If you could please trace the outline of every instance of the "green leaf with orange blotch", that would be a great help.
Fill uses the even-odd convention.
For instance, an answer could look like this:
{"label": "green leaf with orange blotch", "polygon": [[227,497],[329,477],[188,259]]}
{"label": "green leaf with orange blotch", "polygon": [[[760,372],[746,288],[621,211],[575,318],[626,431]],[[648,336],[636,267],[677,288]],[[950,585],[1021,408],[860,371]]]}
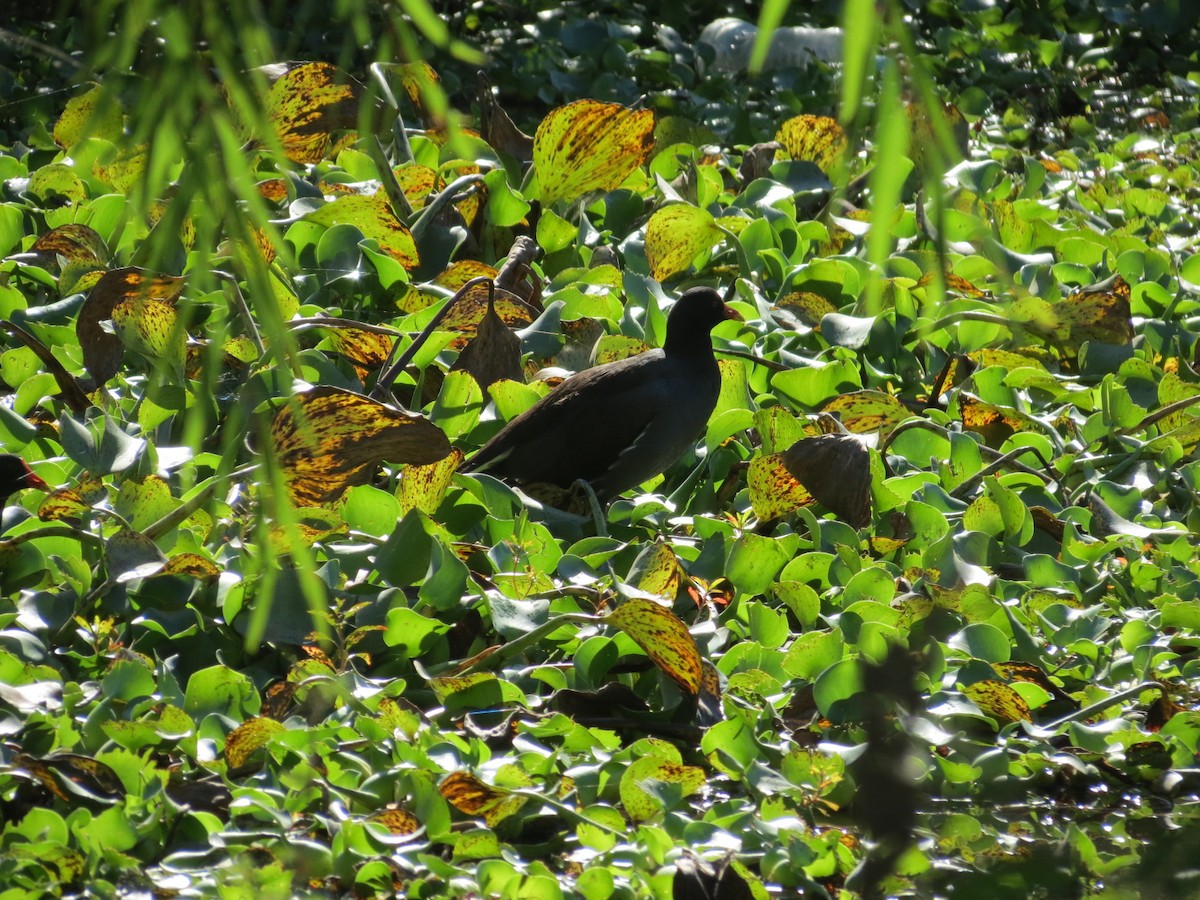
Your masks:
{"label": "green leaf with orange blotch", "polygon": [[881,439],[885,439],[898,424],[912,416],[909,410],[894,396],[879,391],[862,390],[841,395],[832,399],[821,410],[825,412],[838,415],[843,426],[849,431],[856,434],[866,434],[879,433]]}
{"label": "green leaf with orange blotch", "polygon": [[443,459],[427,465],[407,465],[403,467],[397,497],[404,513],[415,508],[431,515],[440,504],[448,488],[454,473],[464,458],[462,451],[455,449]]}
{"label": "green leaf with orange blotch", "polygon": [[697,694],[701,676],[701,657],[695,641],[684,623],[670,610],[652,601],[639,598],[627,601],[604,618],[605,623],[624,632],[639,645],[649,658],[686,693],[692,696]]}
{"label": "green leaf with orange blotch", "polygon": [[247,763],[254,752],[264,746],[274,737],[287,731],[285,726],[275,720],[264,717],[252,717],[238,726],[227,736],[225,746],[225,759],[230,769],[239,769]]}
{"label": "green leaf with orange blotch", "polygon": [[427,464],[448,456],[452,448],[444,432],[426,418],[387,406],[359,394],[324,385],[297,396],[278,410],[271,427],[271,436],[293,504],[303,507],[319,506],[337,499],[348,487],[369,482],[377,466],[382,462]]}
{"label": "green leaf with orange blotch", "polygon": [[848,144],[846,134],[838,122],[830,117],[810,115],[800,115],[783,122],[775,137],[792,159],[812,162],[828,175],[841,166]]}
{"label": "green leaf with orange blotch", "polygon": [[485,277],[494,279],[499,274],[497,269],[485,263],[475,260],[459,260],[452,263],[442,272],[432,279],[432,283],[455,292],[471,280],[478,277]]}
{"label": "green leaf with orange blotch", "polygon": [[356,128],[360,85],[334,65],[322,61],[297,65],[272,84],[266,103],[266,114],[288,159],[299,164],[314,164],[324,159],[331,148],[333,132]]}
{"label": "green leaf with orange blotch", "polygon": [[719,243],[723,234],[711,214],[705,210],[685,204],[675,204],[658,210],[651,217],[645,229],[645,251],[652,277],[660,281],[684,270],[701,254]]}
{"label": "green leaf with orange blotch", "polygon": [[364,237],[376,240],[381,251],[396,260],[408,271],[414,270],[419,262],[417,247],[410,231],[396,216],[385,197],[377,196],[367,197],[348,194],[308,214],[303,220],[329,227],[336,224],[348,224],[358,229]]}
{"label": "green leaf with orange blotch", "polygon": [[1020,721],[1032,721],[1030,708],[1020,694],[1008,685],[1000,681],[984,680],[961,688],[964,694],[985,714],[1004,724]]}
{"label": "green leaf with orange blotch", "polygon": [[750,462],[747,478],[751,506],[755,516],[761,520],[771,519],[805,506],[812,505],[815,501],[810,492],[792,475],[784,464],[782,452],[753,457]]}
{"label": "green leaf with orange blotch", "polygon": [[664,810],[663,800],[652,791],[656,783],[674,786],[679,792],[680,798],[689,796],[705,784],[704,771],[698,767],[690,766],[655,756],[645,756],[636,760],[626,768],[621,778],[619,789],[621,800],[629,817],[636,822],[644,822],[658,817]]}
{"label": "green leaf with orange blotch", "polygon": [[631,110],[617,104],[588,100],[579,100],[553,110],[543,119],[534,136],[533,157],[539,188],[539,198],[546,206],[560,200],[572,200],[588,192],[614,190],[647,159],[653,147],[654,113],[650,110]]}

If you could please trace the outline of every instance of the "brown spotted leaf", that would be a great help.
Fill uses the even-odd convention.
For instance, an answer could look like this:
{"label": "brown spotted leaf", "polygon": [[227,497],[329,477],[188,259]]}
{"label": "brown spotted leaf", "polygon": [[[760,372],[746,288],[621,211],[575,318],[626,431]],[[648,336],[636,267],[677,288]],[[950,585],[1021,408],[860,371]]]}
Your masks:
{"label": "brown spotted leaf", "polygon": [[678,558],[669,544],[660,541],[646,547],[635,560],[627,580],[629,584],[644,592],[656,595],[668,600],[674,600],[683,583],[684,573]]}
{"label": "brown spotted leaf", "polygon": [[537,175],[541,201],[548,205],[560,200],[572,200],[590,191],[615,189],[647,159],[653,146],[654,113],[649,110],[630,110],[620,105],[590,100],[579,100],[553,110],[543,119],[534,136],[532,156]]}
{"label": "brown spotted leaf", "polygon": [[29,251],[45,258],[47,268],[57,268],[59,256],[68,262],[79,262],[101,264],[107,264],[109,257],[109,251],[102,237],[93,229],[86,225],[70,223],[54,228],[39,237]]}
{"label": "brown spotted leaf", "polygon": [[663,811],[662,801],[648,790],[649,783],[656,782],[675,785],[681,789],[682,796],[688,796],[703,786],[706,780],[703,769],[657,756],[643,756],[628,766],[622,774],[618,790],[627,815],[636,822],[644,822],[658,817]]}
{"label": "brown spotted leaf", "polygon": [[396,66],[401,88],[413,106],[425,127],[435,129],[444,127],[444,116],[429,101],[441,93],[439,75],[429,64],[423,61],[412,63],[403,63]]}
{"label": "brown spotted leaf", "polygon": [[505,326],[518,329],[532,324],[538,312],[515,295],[501,289],[495,289],[493,298],[488,285],[481,283],[471,289],[455,303],[439,326],[441,330],[459,333],[463,335],[448,346],[459,349],[466,345],[470,336],[474,335],[491,307]]}
{"label": "brown spotted leaf", "polygon": [[32,772],[44,786],[65,802],[73,804],[81,798],[88,801],[110,804],[121,802],[126,796],[124,785],[120,778],[110,766],[89,756],[65,752],[56,752],[41,758],[16,753],[13,762],[19,767]]}
{"label": "brown spotted leaf", "polygon": [[92,507],[86,502],[80,490],[76,488],[61,488],[52,492],[43,500],[38,509],[38,516],[40,520],[48,522],[53,521],[78,521]]}
{"label": "brown spotted leaf", "polygon": [[187,576],[201,580],[210,581],[218,579],[222,570],[215,565],[212,561],[198,554],[189,552],[178,554],[170,558],[157,575],[176,575]]}
{"label": "brown spotted leaf", "polygon": [[650,600],[638,598],[627,601],[605,617],[605,623],[624,632],[639,645],[649,658],[688,695],[695,696],[699,687],[702,667],[699,650],[686,625],[670,610]]}
{"label": "brown spotted leaf", "polygon": [[439,791],[444,799],[458,810],[470,816],[482,818],[490,827],[515,813],[527,802],[527,798],[503,789],[488,785],[470,773],[460,771],[452,773],[439,785]]}
{"label": "brown spotted leaf", "polygon": [[837,307],[826,298],[818,294],[811,292],[798,291],[789,293],[780,299],[777,304],[780,309],[785,310],[799,319],[801,323],[811,328],[818,328],[824,316],[837,311]]}
{"label": "brown spotted leaf", "polygon": [[1016,410],[988,403],[961,392],[956,400],[964,429],[980,434],[990,446],[998,446],[1015,432],[1038,430],[1035,423]]}
{"label": "brown spotted leaf", "polygon": [[826,413],[836,414],[844,427],[853,434],[879,434],[881,440],[886,439],[897,425],[911,416],[907,408],[894,396],[880,391],[862,390],[838,396],[829,401],[821,410]]}
{"label": "brown spotted leaf", "polygon": [[178,318],[175,308],[171,303],[151,297],[136,295],[120,300],[112,309],[112,322],[117,335],[126,348],[152,360],[162,361],[181,371],[186,357],[186,334],[177,324]]}
{"label": "brown spotted leaf", "polygon": [[825,116],[799,115],[784,122],[774,138],[792,159],[812,162],[828,175],[841,166],[848,144],[845,132],[837,121]]}
{"label": "brown spotted leaf", "polygon": [[336,500],[348,487],[367,483],[380,462],[428,464],[444,458],[452,450],[445,434],[427,419],[382,404],[361,395],[335,387],[322,386],[299,395],[278,410],[271,428],[272,440],[280,462],[292,501],[297,507],[317,506]]}
{"label": "brown spotted leaf", "polygon": [[266,113],[288,159],[301,164],[313,164],[322,160],[330,150],[334,132],[356,128],[360,86],[335,66],[322,62],[311,62],[294,67],[272,84],[266,103]]}
{"label": "brown spotted leaf", "polygon": [[125,309],[135,311],[122,313],[128,322],[136,319],[137,301],[153,300],[167,303],[174,300],[184,288],[184,278],[158,275],[133,267],[127,267],[107,272],[93,287],[79,312],[76,323],[76,334],[83,352],[84,365],[98,386],[112,377],[119,369],[123,353],[122,339],[104,329],[102,322],[113,320],[115,308],[121,303],[131,304]]}
{"label": "brown spotted leaf", "polygon": [[710,213],[703,209],[687,204],[674,204],[660,209],[652,215],[645,229],[645,251],[652,277],[661,281],[688,268],[697,257],[720,242],[723,234]]}
{"label": "brown spotted leaf", "polygon": [[782,452],[753,457],[750,462],[747,478],[751,507],[756,517],[765,521],[785,514],[801,507],[813,504],[815,500],[811,494],[790,472],[784,464]]}
{"label": "brown spotted leaf", "polygon": [[366,197],[348,194],[308,214],[303,220],[327,226],[338,224],[348,224],[358,229],[365,238],[373,239],[378,243],[380,251],[390,256],[411,272],[419,263],[417,247],[410,231],[396,216],[385,197],[379,196]]}
{"label": "brown spotted leaf", "polygon": [[1068,332],[1067,345],[1075,349],[1086,341],[1096,341],[1115,344],[1128,344],[1134,339],[1129,299],[1108,291],[1077,291],[1055,304],[1053,308]]}
{"label": "brown spotted leaf", "polygon": [[985,714],[996,720],[1001,725],[1019,721],[1032,721],[1030,708],[1024,699],[1013,688],[1001,681],[984,680],[962,688],[964,694]]}
{"label": "brown spotted leaf", "polygon": [[142,177],[147,164],[148,144],[140,144],[133,146],[122,146],[114,157],[100,157],[93,163],[92,174],[99,180],[110,186],[117,193],[128,193]]}
{"label": "brown spotted leaf", "polygon": [[397,496],[403,512],[416,508],[430,515],[438,508],[450,484],[453,475],[464,458],[463,452],[455,448],[443,459],[427,465],[407,465],[403,467]]}
{"label": "brown spotted leaf", "polygon": [[395,341],[394,336],[356,328],[334,328],[330,327],[327,339],[332,350],[344,357],[353,365],[361,381],[365,382],[372,372],[377,371],[389,357]]}
{"label": "brown spotted leaf", "polygon": [[390,808],[376,812],[367,817],[367,821],[382,825],[393,835],[404,836],[414,834],[420,829],[420,822],[414,814],[401,808]]}
{"label": "brown spotted leaf", "polygon": [[230,769],[239,769],[247,763],[255,751],[263,747],[274,737],[285,732],[286,728],[278,721],[265,717],[253,717],[240,724],[227,736],[225,746],[225,759]]}
{"label": "brown spotted leaf", "polygon": [[98,84],[94,84],[85,93],[68,101],[53,129],[53,140],[63,150],[70,150],[84,138],[95,137],[115,144],[119,142],[124,130],[123,113],[113,90],[107,91]]}

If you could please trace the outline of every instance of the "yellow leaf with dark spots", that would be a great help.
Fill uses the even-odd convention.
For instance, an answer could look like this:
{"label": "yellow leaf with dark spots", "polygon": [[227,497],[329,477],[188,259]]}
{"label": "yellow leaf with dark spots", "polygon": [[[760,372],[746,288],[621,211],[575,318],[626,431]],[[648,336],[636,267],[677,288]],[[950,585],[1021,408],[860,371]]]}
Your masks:
{"label": "yellow leaf with dark spots", "polygon": [[[128,304],[121,314],[131,336],[139,331],[138,319],[139,301],[171,302],[181,293],[185,280],[180,277],[157,275],[136,267],[127,267],[106,272],[92,289],[80,310],[76,322],[76,334],[83,352],[84,365],[98,385],[104,383],[119,370],[124,348],[121,338],[105,330],[102,323],[113,318],[119,304]],[[163,336],[164,318],[160,309],[148,314],[154,325],[147,324],[146,345],[152,348],[158,345]],[[170,343],[164,340],[161,345],[165,347]]]}
{"label": "yellow leaf with dark spots", "polygon": [[294,67],[272,84],[266,103],[266,113],[288,159],[300,164],[314,164],[326,157],[332,145],[332,136],[335,132],[357,127],[359,85],[336,67],[326,62],[311,62]]}
{"label": "yellow leaf with dark spots", "polygon": [[805,325],[811,328],[818,328],[824,315],[836,312],[838,307],[821,295],[811,292],[798,291],[789,293],[780,299],[777,304],[780,308],[793,314]]}
{"label": "yellow leaf with dark spots", "polygon": [[712,215],[705,210],[686,204],[674,204],[658,210],[651,217],[645,229],[645,251],[651,274],[655,279],[661,281],[684,270],[701,254],[719,243],[723,235]]}
{"label": "yellow leaf with dark spots", "polygon": [[638,598],[627,601],[605,617],[605,623],[624,632],[639,645],[649,658],[688,695],[695,696],[699,688],[702,668],[699,650],[686,625],[670,610],[650,600]]}
{"label": "yellow leaf with dark spots", "polygon": [[225,759],[230,769],[239,769],[247,763],[254,752],[267,744],[273,737],[286,731],[282,724],[272,719],[264,717],[254,717],[247,720],[230,732],[226,739],[225,750]]}
{"label": "yellow leaf with dark spots", "polygon": [[862,390],[841,395],[832,399],[822,408],[822,412],[836,414],[845,428],[853,434],[879,434],[881,440],[886,438],[901,422],[911,417],[909,410],[894,396],[880,391]]}
{"label": "yellow leaf with dark spots", "polygon": [[56,268],[58,264],[57,258],[61,257],[70,262],[107,263],[110,254],[103,238],[93,229],[86,225],[70,223],[54,228],[39,237],[29,250],[46,258],[47,268]]}
{"label": "yellow leaf with dark spots", "polygon": [[358,229],[364,237],[376,240],[381,251],[396,260],[407,270],[411,271],[417,267],[419,259],[415,242],[409,229],[398,219],[384,196],[372,196],[346,195],[308,214],[303,220],[327,226],[338,224],[348,224]]}
{"label": "yellow leaf with dark spots", "polygon": [[782,453],[756,456],[750,460],[747,482],[752,510],[757,518],[764,520],[772,519],[804,506],[812,505],[815,501],[811,494],[784,466]]}
{"label": "yellow leaf with dark spots", "polygon": [[443,431],[423,417],[392,408],[359,394],[324,385],[297,396],[278,411],[271,427],[272,439],[293,504],[303,507],[319,506],[334,501],[351,486],[367,483],[381,462],[426,464],[438,461],[450,453],[451,447]]}
{"label": "yellow leaf with dark spots", "polygon": [[846,134],[836,120],[826,116],[800,115],[785,121],[774,138],[792,159],[812,162],[828,175],[841,166],[848,144]]}
{"label": "yellow leaf with dark spots", "polygon": [[431,515],[440,504],[448,488],[454,473],[464,458],[463,452],[455,448],[443,459],[427,465],[407,465],[402,469],[400,484],[397,497],[404,512],[415,508]]}
{"label": "yellow leaf with dark spots", "polygon": [[[439,326],[440,330],[460,333],[461,337],[456,339],[449,346],[460,350],[476,332],[488,313],[489,305],[489,285],[481,283],[470,290],[456,302]],[[504,325],[514,329],[522,328],[532,323],[538,313],[516,295],[501,289],[494,289],[494,311]]]}
{"label": "yellow leaf with dark spots", "polygon": [[53,129],[53,141],[64,150],[70,150],[84,138],[95,137],[116,144],[121,139],[124,129],[123,113],[114,90],[107,91],[98,84],[94,84],[85,93],[69,100]]}
{"label": "yellow leaf with dark spots", "polygon": [[527,798],[503,789],[492,787],[468,772],[453,772],[439,786],[439,791],[444,799],[458,810],[470,816],[482,818],[491,827],[515,813],[527,802]]}
{"label": "yellow leaf with dark spots", "polygon": [[1076,349],[1086,341],[1097,341],[1115,344],[1129,344],[1134,337],[1129,299],[1109,291],[1077,291],[1055,304],[1053,308],[1067,329],[1069,346]]}
{"label": "yellow leaf with dark spots", "polygon": [[327,339],[332,350],[346,358],[354,367],[360,379],[365,382],[371,373],[380,368],[390,355],[395,339],[390,335],[354,328],[329,327]]}
{"label": "yellow leaf with dark spots", "polygon": [[572,200],[591,191],[605,191],[615,189],[636,169],[644,163],[653,147],[654,113],[650,110],[631,110],[617,104],[588,100],[579,100],[553,110],[543,119],[534,136],[533,160],[539,186],[539,197],[546,206],[560,200]]}
{"label": "yellow leaf with dark spots", "polygon": [[374,812],[368,817],[367,821],[382,825],[392,834],[404,836],[416,833],[420,828],[420,822],[414,814],[406,810],[398,808],[392,808]]}
{"label": "yellow leaf with dark spots", "polygon": [[186,336],[183,330],[177,327],[178,317],[173,304],[154,298],[135,295],[121,300],[112,309],[112,320],[115,331],[125,347],[153,360],[159,360],[182,368],[186,355]]}
{"label": "yellow leaf with dark spots", "polygon": [[650,546],[639,555],[628,578],[628,582],[639,590],[670,600],[674,599],[682,586],[684,574],[680,561],[669,544],[660,541]]}
{"label": "yellow leaf with dark spots", "polygon": [[662,801],[646,789],[652,782],[675,785],[680,788],[682,796],[688,796],[704,785],[706,779],[702,769],[656,756],[645,756],[636,760],[625,769],[619,784],[619,793],[627,814],[635,821],[642,822],[656,818],[664,811]]}
{"label": "yellow leaf with dark spots", "polygon": [[221,570],[210,560],[198,554],[189,552],[178,554],[170,558],[158,575],[179,575],[188,576],[202,580],[214,580],[219,578]]}
{"label": "yellow leaf with dark spots", "polygon": [[1010,686],[1000,681],[984,680],[962,688],[964,694],[985,714],[1003,724],[1021,721],[1032,721],[1030,708],[1024,699]]}

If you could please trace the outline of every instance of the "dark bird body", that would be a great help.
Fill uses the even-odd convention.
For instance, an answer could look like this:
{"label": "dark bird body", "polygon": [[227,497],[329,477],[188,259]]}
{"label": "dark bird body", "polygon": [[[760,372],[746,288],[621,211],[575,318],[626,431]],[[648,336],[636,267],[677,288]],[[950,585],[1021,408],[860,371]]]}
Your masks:
{"label": "dark bird body", "polygon": [[669,313],[664,347],[577,373],[505,426],[463,466],[463,471],[484,472],[520,486],[551,485],[567,490],[579,479],[588,481],[602,503],[664,471],[699,439],[714,408],[720,391],[720,374],[712,351],[710,330],[721,321],[738,317],[711,288],[694,288],[684,293]]}

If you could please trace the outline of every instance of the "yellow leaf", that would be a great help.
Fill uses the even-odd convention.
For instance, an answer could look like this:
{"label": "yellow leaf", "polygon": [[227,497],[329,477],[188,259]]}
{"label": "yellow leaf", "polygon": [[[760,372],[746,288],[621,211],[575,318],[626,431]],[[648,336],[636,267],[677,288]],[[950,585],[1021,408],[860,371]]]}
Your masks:
{"label": "yellow leaf", "polygon": [[701,656],[694,639],[683,622],[670,610],[652,601],[639,598],[627,601],[604,618],[607,624],[624,632],[637,643],[651,660],[687,694],[694,696],[698,693],[702,670]]}
{"label": "yellow leaf", "polygon": [[543,119],[534,136],[533,156],[542,202],[548,205],[560,200],[572,200],[590,191],[615,189],[646,160],[653,146],[654,114],[649,110],[630,110],[620,105],[590,100],[579,100],[553,110]]}
{"label": "yellow leaf", "polygon": [[658,210],[651,217],[646,227],[645,238],[645,251],[651,274],[655,279],[661,281],[686,269],[698,255],[710,249],[720,241],[722,234],[711,214],[705,210],[685,204],[675,204]]}

